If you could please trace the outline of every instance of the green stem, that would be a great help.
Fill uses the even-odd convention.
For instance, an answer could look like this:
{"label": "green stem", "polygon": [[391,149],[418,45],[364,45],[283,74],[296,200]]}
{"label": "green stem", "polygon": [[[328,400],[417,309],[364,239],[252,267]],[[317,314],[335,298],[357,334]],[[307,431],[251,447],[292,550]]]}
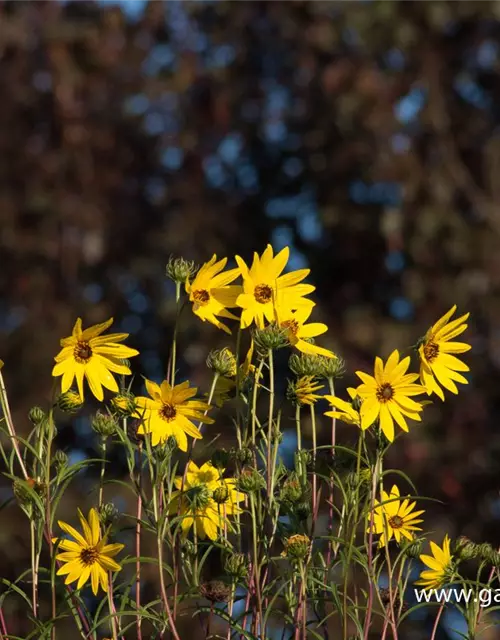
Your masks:
{"label": "green stem", "polygon": [[170,377],[171,385],[174,386],[175,381],[176,367],[177,345],[177,341],[179,322],[181,308],[180,303],[180,297],[181,283],[177,282],[175,283],[176,289],[176,317],[174,327],[174,331],[173,336],[171,353],[170,372]]}
{"label": "green stem", "polygon": [[274,402],[274,370],[273,353],[272,349],[268,349],[269,369],[269,402],[268,425],[267,462],[267,487],[269,503],[271,505],[273,501],[272,488],[272,458],[273,436],[273,424]]}
{"label": "green stem", "polygon": [[107,446],[106,439],[104,436],[101,441],[101,445],[102,455],[99,486],[99,491],[98,506],[100,511],[103,505],[104,480],[105,473],[106,459],[106,452]]}
{"label": "green stem", "polygon": [[19,447],[11,414],[5,385],[1,370],[0,373],[0,402],[11,442],[14,449],[20,466],[25,480],[29,478]]}
{"label": "green stem", "polygon": [[258,541],[257,524],[254,493],[253,492],[249,494],[250,501],[252,524],[253,557],[253,562],[254,580],[256,595],[258,614],[261,623],[262,625],[263,615],[262,599],[260,585],[260,566],[258,556]]}
{"label": "green stem", "polygon": [[256,430],[257,414],[256,410],[257,406],[257,401],[259,382],[261,376],[264,363],[264,361],[262,358],[259,363],[258,367],[254,381],[252,396],[252,406],[251,413],[252,417],[251,434],[252,447],[255,448],[256,444]]}

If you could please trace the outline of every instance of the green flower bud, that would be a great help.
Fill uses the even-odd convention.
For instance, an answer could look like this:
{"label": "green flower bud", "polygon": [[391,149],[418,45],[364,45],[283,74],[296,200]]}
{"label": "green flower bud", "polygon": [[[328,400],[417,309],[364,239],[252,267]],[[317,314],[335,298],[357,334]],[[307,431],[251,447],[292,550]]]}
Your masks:
{"label": "green flower bud", "polygon": [[343,377],[345,373],[345,362],[342,358],[338,356],[335,358],[328,358],[320,355],[321,376],[327,379],[331,379],[335,380]]}
{"label": "green flower bud", "polygon": [[193,512],[200,511],[207,507],[210,502],[212,496],[210,491],[206,485],[197,485],[192,487],[191,487],[184,492],[184,495],[189,503],[190,508]]}
{"label": "green flower bud", "polygon": [[68,457],[63,451],[59,450],[57,450],[54,455],[54,462],[58,470],[60,470],[66,466],[68,461]]}
{"label": "green flower bud", "polygon": [[422,554],[423,542],[421,539],[416,538],[405,546],[403,550],[407,557],[415,559],[419,559],[420,555]]}
{"label": "green flower bud", "polygon": [[479,545],[471,541],[468,537],[464,536],[460,536],[455,542],[453,546],[454,550],[453,552],[456,557],[462,560],[470,560],[476,558],[481,555],[481,553],[485,549],[481,549],[482,545]]}
{"label": "green flower bud", "polygon": [[213,603],[219,603],[228,601],[231,593],[231,589],[229,585],[220,580],[212,580],[202,584],[199,587],[201,596]]}
{"label": "green flower bud", "polygon": [[311,548],[311,542],[308,536],[300,534],[297,534],[287,538],[283,541],[284,545],[284,550],[281,555],[292,560],[304,560],[308,555]]}
{"label": "green flower bud", "polygon": [[112,408],[115,413],[122,417],[129,417],[133,415],[137,411],[137,407],[134,395],[127,391],[123,391],[112,398],[111,403]]}
{"label": "green flower bud", "polygon": [[232,377],[236,376],[237,368],[236,358],[229,348],[225,347],[223,349],[217,350],[212,350],[207,357],[206,363],[209,369],[213,370],[220,375],[226,377]]}
{"label": "green flower bud", "polygon": [[56,403],[58,408],[66,413],[71,414],[75,414],[83,407],[84,403],[79,393],[73,390],[69,390],[59,396]]}
{"label": "green flower bud", "polygon": [[278,326],[277,324],[273,323],[262,329],[256,329],[253,333],[253,340],[258,353],[262,356],[267,355],[269,350],[277,350],[281,348],[286,347],[289,343],[287,336],[287,330]]}
{"label": "green flower bud", "polygon": [[44,411],[40,407],[36,406],[31,408],[28,415],[30,420],[34,426],[39,426],[45,421],[47,417]]}
{"label": "green flower bud", "polygon": [[113,503],[106,503],[101,506],[99,513],[99,518],[102,525],[105,528],[111,525],[118,519],[119,515],[118,510]]}
{"label": "green flower bud", "polygon": [[299,521],[306,521],[311,514],[311,507],[310,503],[306,501],[302,501],[296,505],[295,510],[295,514]]}
{"label": "green flower bud", "polygon": [[102,437],[105,438],[112,436],[116,432],[117,424],[115,418],[109,414],[98,411],[93,418],[91,424],[94,431]]}
{"label": "green flower bud", "polygon": [[319,377],[323,375],[322,360],[320,356],[305,354],[294,354],[289,358],[289,362],[288,364],[291,371],[298,377],[306,376]]}
{"label": "green flower bud", "polygon": [[263,478],[259,472],[252,467],[246,466],[241,472],[238,479],[238,486],[241,491],[247,493],[251,493],[256,492],[265,487],[265,482]]}
{"label": "green flower bud", "polygon": [[241,580],[247,577],[248,573],[248,566],[246,556],[242,553],[234,553],[227,555],[224,561],[224,569],[226,573],[237,580]]}
{"label": "green flower bud", "polygon": [[303,490],[302,485],[298,476],[296,473],[292,473],[285,481],[282,487],[280,497],[282,501],[292,504],[292,505],[300,501],[303,495]]}
{"label": "green flower bud", "polygon": [[166,276],[176,283],[183,284],[193,277],[197,270],[196,264],[192,261],[187,261],[183,258],[174,258],[171,256],[166,267]]}
{"label": "green flower bud", "polygon": [[232,449],[231,452],[238,463],[242,465],[246,465],[251,463],[253,459],[253,455],[251,450],[247,447],[243,447],[240,449]]}
{"label": "green flower bud", "polygon": [[225,483],[217,487],[213,492],[212,499],[218,504],[224,504],[229,498],[230,493],[228,488]]}

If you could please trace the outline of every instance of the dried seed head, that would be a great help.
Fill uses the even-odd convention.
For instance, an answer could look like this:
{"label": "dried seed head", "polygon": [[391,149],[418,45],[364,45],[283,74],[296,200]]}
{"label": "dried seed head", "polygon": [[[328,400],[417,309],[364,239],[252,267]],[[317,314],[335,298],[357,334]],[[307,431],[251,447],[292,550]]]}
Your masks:
{"label": "dried seed head", "polygon": [[228,602],[231,592],[230,586],[220,580],[213,580],[201,584],[199,589],[202,596],[211,602],[215,603]]}

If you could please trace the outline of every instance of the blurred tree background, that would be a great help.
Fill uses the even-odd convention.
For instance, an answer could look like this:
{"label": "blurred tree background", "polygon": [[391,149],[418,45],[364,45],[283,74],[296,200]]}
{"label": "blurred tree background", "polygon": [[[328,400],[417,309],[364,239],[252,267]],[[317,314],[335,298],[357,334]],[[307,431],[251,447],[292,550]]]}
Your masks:
{"label": "blurred tree background", "polygon": [[[161,380],[167,362],[175,305],[164,268],[170,253],[203,263],[213,254],[249,257],[271,241],[275,248],[292,247],[292,268],[308,266],[317,289],[317,316],[331,327],[325,343],[344,356],[350,373],[340,385],[341,394],[357,369],[370,369],[375,353],[385,357],[394,347],[410,346],[454,303],[472,316],[467,336],[472,343],[470,385],[442,406],[439,400],[426,410],[425,421],[393,447],[393,464],[414,479],[421,494],[439,498],[444,504],[427,503],[429,528],[500,544],[499,456],[500,278],[500,190],[497,176],[500,165],[500,3],[485,1],[233,2],[196,1],[50,2],[0,2],[0,350],[17,428],[27,433],[29,406],[50,403],[52,358],[79,314],[87,325],[112,316],[142,354],[134,363],[136,373]],[[186,312],[180,339],[181,373],[206,389],[209,379],[204,363],[209,348],[226,344],[224,336]],[[25,519],[14,504],[2,513],[0,561],[3,576],[16,577],[28,554]],[[58,444],[75,460],[96,453],[96,442],[85,415],[60,426]],[[72,489],[75,503],[91,502],[84,482]],[[10,484],[0,486],[2,499],[10,497]],[[126,511],[128,496],[116,494]],[[61,507],[72,514],[74,502]],[[409,631],[405,638],[427,636]]]}

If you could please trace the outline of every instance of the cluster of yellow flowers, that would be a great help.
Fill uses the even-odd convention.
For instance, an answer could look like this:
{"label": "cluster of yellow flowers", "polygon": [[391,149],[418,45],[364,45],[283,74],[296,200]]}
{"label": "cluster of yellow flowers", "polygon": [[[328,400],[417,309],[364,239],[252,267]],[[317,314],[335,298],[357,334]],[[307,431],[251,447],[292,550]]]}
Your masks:
{"label": "cluster of yellow flowers", "polygon": [[[220,319],[239,320],[241,330],[254,326],[259,330],[273,324],[283,330],[290,345],[307,355],[337,358],[332,351],[316,345],[310,339],[326,333],[326,324],[308,321],[315,303],[307,297],[316,288],[302,282],[309,274],[308,268],[284,273],[289,257],[288,247],[275,255],[269,244],[261,256],[255,253],[250,268],[240,256],[235,257],[237,268],[226,270],[227,258],[220,260],[215,256],[201,267],[192,281],[186,279],[185,288],[195,315],[229,334],[231,329]],[[332,408],[325,415],[357,426],[363,430],[378,426],[390,443],[395,438],[395,424],[407,433],[409,420],[419,421],[426,402],[413,399],[418,396],[435,394],[444,400],[444,389],[457,394],[457,382],[468,383],[462,374],[469,368],[455,356],[469,350],[471,345],[453,340],[466,329],[467,313],[451,321],[457,307],[453,308],[429,329],[418,345],[420,373],[408,373],[410,356],[402,358],[396,349],[386,361],[376,357],[373,375],[360,371],[356,372],[361,382],[358,387],[348,389],[349,401],[330,395],[325,396]],[[112,324],[112,319],[84,330],[78,318],[70,336],[61,341],[61,350],[55,358],[53,376],[62,376],[61,389],[64,394],[69,391],[75,379],[79,395],[83,402],[85,378],[92,393],[99,401],[103,401],[103,387],[115,393],[120,392],[113,374],[131,375],[127,360],[139,352],[124,345],[127,333],[103,334]],[[224,470],[206,463],[199,468],[191,460],[184,475],[175,480],[176,489],[169,507],[170,515],[179,517],[181,531],[185,536],[192,526],[197,535],[215,540],[218,532],[230,526],[226,516],[239,514],[243,494],[237,491],[234,479],[223,479]],[[214,422],[207,414],[211,407],[206,401],[196,398],[197,390],[186,381],[174,385],[173,378],[160,384],[145,380],[148,397],[136,397],[133,416],[140,420],[139,433],[151,435],[151,445],[155,446],[174,436],[180,450],[188,451],[188,438],[201,439],[200,426]],[[76,541],[58,540],[63,552],[57,558],[64,563],[58,573],[67,575],[66,582],[78,581],[78,588],[90,578],[93,590],[107,586],[107,571],[117,570],[119,566],[112,558],[123,545],[108,545],[99,528],[95,511],[91,510],[88,521],[80,514],[83,536],[63,522],[59,525]],[[382,547],[393,537],[399,542],[402,536],[410,541],[419,527],[421,511],[414,511],[415,503],[406,498],[401,501],[398,487],[394,485],[389,493],[383,491],[369,519]],[[449,541],[446,537],[442,549],[433,544],[433,557],[421,556],[430,569],[422,575],[422,583],[427,586],[439,583],[451,564]],[[235,386],[236,368],[235,362],[229,377],[222,377],[213,401]],[[312,403],[319,399],[312,375],[305,382]],[[250,370],[252,354],[251,349],[244,364],[244,374]],[[234,284],[239,277],[242,284]]]}

